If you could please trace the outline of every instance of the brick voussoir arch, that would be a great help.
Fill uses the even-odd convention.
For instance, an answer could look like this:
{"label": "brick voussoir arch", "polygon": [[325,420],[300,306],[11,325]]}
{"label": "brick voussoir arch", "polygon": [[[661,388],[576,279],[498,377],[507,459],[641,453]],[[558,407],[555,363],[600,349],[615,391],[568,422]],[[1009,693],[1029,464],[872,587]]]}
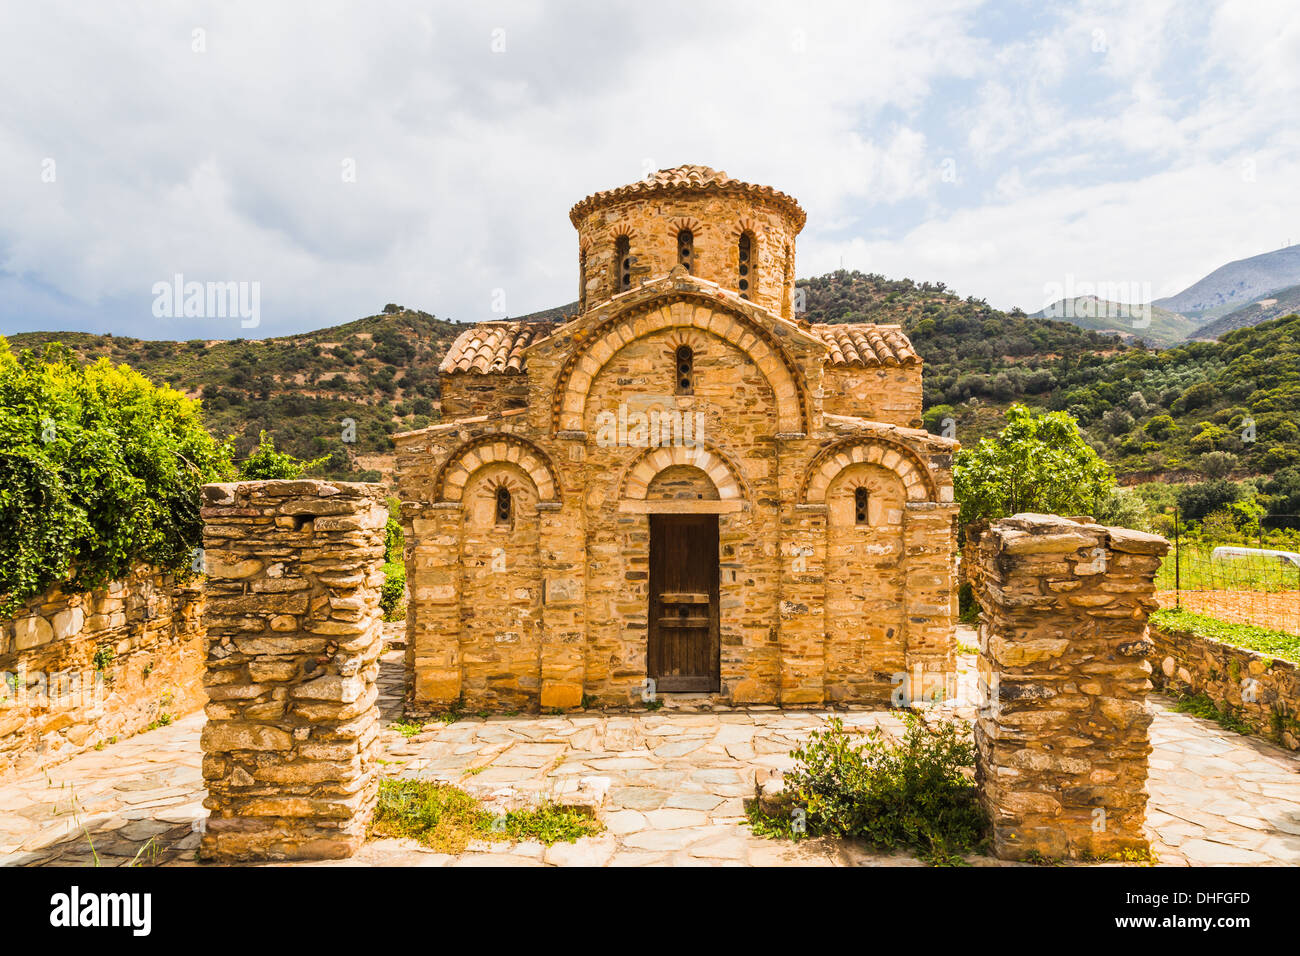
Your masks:
{"label": "brick voussoir arch", "polygon": [[840,440],[818,452],[814,457],[805,474],[800,501],[810,504],[823,504],[829,484],[844,468],[857,463],[876,464],[894,472],[904,484],[907,501],[938,501],[937,487],[923,459],[914,451],[901,443],[878,436],[863,435]]}
{"label": "brick voussoir arch", "polygon": [[546,453],[530,441],[507,433],[496,433],[478,437],[456,448],[439,471],[434,483],[434,502],[461,502],[466,484],[472,474],[483,466],[493,463],[505,463],[515,465],[532,481],[540,502],[558,502],[560,498],[557,475]]}
{"label": "brick voussoir arch", "polygon": [[775,336],[759,323],[727,303],[699,293],[679,293],[667,298],[659,297],[608,318],[589,332],[586,345],[571,353],[556,379],[551,422],[555,431],[582,431],[589,388],[605,364],[626,344],[666,328],[696,328],[719,336],[750,356],[775,393],[780,432],[807,433],[809,415],[808,398],[800,372]]}
{"label": "brick voussoir arch", "polygon": [[655,477],[666,468],[682,465],[697,467],[708,476],[717,490],[721,500],[747,500],[748,493],[735,467],[717,452],[701,446],[670,446],[646,449],[627,470],[621,483],[620,499],[645,501],[649,487]]}

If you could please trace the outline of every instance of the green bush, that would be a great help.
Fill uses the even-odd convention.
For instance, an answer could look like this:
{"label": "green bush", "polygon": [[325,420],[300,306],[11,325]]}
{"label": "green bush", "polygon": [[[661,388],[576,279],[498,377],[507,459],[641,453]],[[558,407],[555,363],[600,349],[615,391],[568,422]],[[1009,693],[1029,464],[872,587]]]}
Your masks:
{"label": "green bush", "polygon": [[310,469],[318,468],[332,457],[327,455],[311,460],[304,460],[290,454],[277,451],[272,437],[264,430],[259,432],[259,445],[240,466],[239,477],[246,480],[297,479]]}
{"label": "green bush", "polygon": [[384,581],[381,594],[381,606],[384,621],[393,621],[400,620],[404,614],[405,610],[404,600],[405,596],[405,568],[401,562],[389,561],[383,565]]}
{"label": "green bush", "polygon": [[404,535],[397,515],[400,507],[398,499],[390,497],[387,502],[389,512],[386,524],[385,535],[385,562],[404,562]]}
{"label": "green bush", "polygon": [[1006,425],[995,438],[983,438],[973,449],[959,451],[953,466],[955,494],[961,505],[960,518],[963,526],[1025,512],[1053,513],[1066,515],[1093,514],[1115,484],[1111,470],[1081,435],[1077,421],[1065,412],[1035,413],[1018,403],[1007,410]]}
{"label": "green bush", "polygon": [[[880,849],[908,847],[935,864],[961,863],[961,855],[978,849],[984,842],[987,824],[972,781],[963,771],[974,771],[974,745],[966,738],[970,727],[961,721],[943,721],[932,727],[916,713],[902,712],[906,727],[902,742],[894,742],[878,728],[867,734],[861,744],[855,745],[838,717],[830,720],[828,729],[811,733],[809,741],[790,753],[797,765],[785,775],[786,788],[797,806],[804,809],[807,835],[859,838]],[[767,821],[767,826],[793,830],[793,821]]]}
{"label": "green bush", "polygon": [[1240,499],[1243,491],[1240,486],[1232,482],[1224,480],[1214,480],[1185,486],[1180,492],[1177,499],[1179,508],[1184,520],[1193,521],[1199,520],[1214,512],[1226,507]]}
{"label": "green bush", "polygon": [[199,404],[166,385],[156,385],[124,365],[114,367],[106,358],[82,367],[67,348],[54,342],[39,356],[26,349],[16,357],[0,337],[0,614],[10,614],[29,598],[60,582],[75,591],[104,585],[143,561],[173,573],[189,570],[201,535],[199,491],[204,483],[231,477],[230,447],[213,439],[202,427]]}

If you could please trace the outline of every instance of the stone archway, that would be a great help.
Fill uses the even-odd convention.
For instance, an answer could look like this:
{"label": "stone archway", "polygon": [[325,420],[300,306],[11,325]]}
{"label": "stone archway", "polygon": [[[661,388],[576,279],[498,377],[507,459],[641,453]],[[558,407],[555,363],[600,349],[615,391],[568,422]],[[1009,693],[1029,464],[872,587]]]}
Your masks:
{"label": "stone archway", "polygon": [[667,305],[659,301],[615,315],[589,333],[588,344],[572,353],[557,378],[553,402],[553,426],[556,431],[582,431],[588,394],[597,375],[625,345],[661,330],[672,328],[695,328],[716,335],[742,351],[753,361],[772,389],[777,407],[778,431],[785,433],[806,433],[808,426],[807,397],[798,371],[785,351],[767,329],[744,314],[722,302],[700,295],[683,295]]}
{"label": "stone archway", "polygon": [[877,464],[897,474],[905,488],[907,502],[939,501],[938,490],[923,461],[912,451],[902,444],[877,436],[865,435],[846,439],[829,446],[818,453],[808,467],[800,500],[807,504],[825,504],[827,490],[833,480],[847,467],[858,463]]}
{"label": "stone archway", "polygon": [[533,443],[513,435],[501,433],[484,436],[459,447],[450,456],[439,472],[434,484],[434,502],[461,503],[465,488],[472,474],[489,463],[504,463],[514,465],[533,482],[539,502],[556,502],[560,501],[559,482],[554,469],[545,453]]}

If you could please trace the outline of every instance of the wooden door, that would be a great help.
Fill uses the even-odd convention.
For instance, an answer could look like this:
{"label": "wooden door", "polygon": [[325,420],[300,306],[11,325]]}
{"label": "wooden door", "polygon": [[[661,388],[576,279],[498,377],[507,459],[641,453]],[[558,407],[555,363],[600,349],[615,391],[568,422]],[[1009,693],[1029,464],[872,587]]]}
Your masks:
{"label": "wooden door", "polygon": [[650,515],[649,622],[647,673],[656,683],[656,690],[666,692],[718,692],[720,687],[718,515]]}

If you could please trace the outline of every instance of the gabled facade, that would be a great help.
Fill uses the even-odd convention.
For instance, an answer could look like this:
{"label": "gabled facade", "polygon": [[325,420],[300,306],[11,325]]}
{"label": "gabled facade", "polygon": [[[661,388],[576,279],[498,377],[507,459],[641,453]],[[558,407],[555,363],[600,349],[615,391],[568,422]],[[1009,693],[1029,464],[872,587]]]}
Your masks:
{"label": "gabled facade", "polygon": [[580,314],[561,324],[494,322],[470,327],[457,339],[441,366],[444,422],[394,438],[407,544],[411,707],[424,712],[462,703],[483,710],[637,703],[658,693],[700,693],[736,704],[883,704],[902,688],[913,697],[952,691],[954,517],[950,465],[957,443],[925,433],[921,425],[921,361],[898,326],[811,325],[800,320],[793,247],[805,215],[789,196],[689,165],[583,200],[569,214],[579,234]]}

